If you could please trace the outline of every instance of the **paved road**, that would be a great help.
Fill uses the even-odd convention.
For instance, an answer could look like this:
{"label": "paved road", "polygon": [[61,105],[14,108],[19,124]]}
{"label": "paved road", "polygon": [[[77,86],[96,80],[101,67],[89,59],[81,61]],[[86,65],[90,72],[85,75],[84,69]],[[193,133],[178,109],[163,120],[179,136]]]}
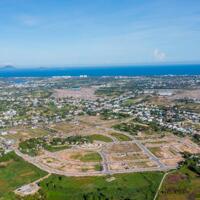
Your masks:
{"label": "paved road", "polygon": [[152,152],[147,149],[149,148],[147,148],[138,140],[133,136],[129,134],[126,132],[120,131],[110,128],[100,127],[103,128],[107,131],[111,131],[119,133],[125,135],[130,138],[131,138],[133,142],[137,144],[140,148],[141,149],[148,155],[151,160],[156,162],[160,168],[161,169],[166,170],[167,168],[167,166],[160,161],[159,158],[158,158],[152,153],[150,153]]}
{"label": "paved road", "polygon": [[120,133],[125,135],[132,139],[132,141],[121,142],[119,143],[134,143],[150,158],[150,160],[154,161],[157,165],[156,167],[139,168],[133,169],[113,170],[109,170],[109,165],[117,162],[109,162],[107,159],[107,153],[105,152],[106,146],[106,145],[117,144],[120,142],[119,141],[113,138],[112,137],[113,141],[114,142],[103,145],[103,147],[98,151],[102,158],[102,162],[101,163],[103,167],[103,171],[88,172],[70,173],[54,169],[49,167],[44,164],[41,163],[39,159],[23,154],[16,148],[14,148],[15,153],[19,156],[21,157],[28,162],[47,172],[51,174],[57,174],[67,176],[93,176],[109,174],[126,173],[134,172],[153,171],[165,171],[176,168],[176,166],[167,166],[164,164],[153,154],[138,140],[133,136],[127,133],[128,132],[118,131],[111,128],[102,127],[98,127],[105,130],[106,131],[111,131]]}
{"label": "paved road", "polygon": [[[102,166],[103,164],[103,171],[87,172],[78,172],[74,173],[66,172],[54,169],[47,166],[39,162],[36,158],[28,156],[29,155],[22,154],[19,150],[15,148],[14,150],[17,155],[21,157],[28,162],[45,171],[49,173],[50,174],[56,174],[66,176],[97,176],[111,174],[130,173],[135,172],[154,171],[163,171],[163,169],[159,167],[143,168],[130,169],[120,170],[109,170],[108,165],[106,158],[106,156],[104,152],[100,152],[101,155],[103,159]],[[167,170],[169,170],[173,168],[174,167],[168,167],[164,169]]]}

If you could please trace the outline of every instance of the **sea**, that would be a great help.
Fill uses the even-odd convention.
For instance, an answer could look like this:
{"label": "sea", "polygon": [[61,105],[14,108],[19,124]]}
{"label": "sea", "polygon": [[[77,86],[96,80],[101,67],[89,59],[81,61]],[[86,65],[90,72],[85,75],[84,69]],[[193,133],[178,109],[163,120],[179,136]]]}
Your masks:
{"label": "sea", "polygon": [[154,65],[136,66],[111,66],[105,67],[107,66],[99,67],[63,67],[31,68],[27,67],[27,68],[1,69],[0,70],[0,77],[2,78],[17,77],[42,77],[65,76],[79,76],[83,75],[92,76],[145,76],[168,75],[200,75],[200,64],[185,64],[183,65],[158,65],[152,66]]}

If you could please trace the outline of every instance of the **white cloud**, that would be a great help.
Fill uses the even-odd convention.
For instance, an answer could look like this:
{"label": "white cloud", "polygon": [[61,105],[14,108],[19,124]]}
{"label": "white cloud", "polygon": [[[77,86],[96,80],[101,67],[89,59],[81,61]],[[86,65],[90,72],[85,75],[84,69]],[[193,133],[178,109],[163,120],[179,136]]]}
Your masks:
{"label": "white cloud", "polygon": [[154,52],[154,56],[155,60],[160,61],[164,61],[166,58],[166,54],[158,49],[155,49]]}

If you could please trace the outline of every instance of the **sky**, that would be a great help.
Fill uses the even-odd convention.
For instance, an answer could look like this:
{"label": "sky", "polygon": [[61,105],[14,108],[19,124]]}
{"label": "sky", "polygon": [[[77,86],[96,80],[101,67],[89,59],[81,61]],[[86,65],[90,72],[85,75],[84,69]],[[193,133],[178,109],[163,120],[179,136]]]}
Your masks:
{"label": "sky", "polygon": [[104,65],[125,65],[151,63],[200,63],[200,0],[0,0],[0,65],[31,66],[43,66]]}

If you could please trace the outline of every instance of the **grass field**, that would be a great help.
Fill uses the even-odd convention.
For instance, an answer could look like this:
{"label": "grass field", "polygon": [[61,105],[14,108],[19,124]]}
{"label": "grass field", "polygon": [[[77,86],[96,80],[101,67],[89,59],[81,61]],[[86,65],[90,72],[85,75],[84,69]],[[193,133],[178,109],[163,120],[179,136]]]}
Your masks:
{"label": "grass field", "polygon": [[71,156],[71,158],[82,161],[83,162],[100,162],[102,159],[99,153],[95,152],[89,152],[83,155],[80,153],[75,154]]}
{"label": "grass field", "polygon": [[118,141],[131,141],[131,138],[123,134],[112,132],[114,133],[111,133],[112,136],[116,138],[117,138]]}
{"label": "grass field", "polygon": [[88,136],[92,141],[96,140],[97,141],[110,142],[112,142],[112,139],[109,137],[103,135],[97,134],[93,134],[95,135]]}
{"label": "grass field", "polygon": [[164,182],[157,200],[200,200],[200,176],[190,170],[186,167],[184,166],[179,170],[167,176]]}
{"label": "grass field", "polygon": [[110,182],[106,180],[110,177],[106,176],[100,177],[81,177],[77,178],[71,177],[61,177],[54,175],[50,176],[49,178],[45,180],[41,183],[42,191],[45,195],[47,200],[59,200],[63,199],[76,200],[152,200],[154,196],[160,182],[162,178],[163,174],[159,172],[139,173],[126,174],[114,175],[114,180]]}
{"label": "grass field", "polygon": [[158,157],[160,157],[161,148],[159,147],[150,147],[149,149],[152,153]]}
{"label": "grass field", "polygon": [[0,159],[0,200],[8,200],[15,199],[14,196],[13,190],[25,184],[31,183],[32,182],[46,175],[46,172],[44,172],[32,165],[26,162],[17,156],[15,153],[11,152]]}
{"label": "grass field", "polygon": [[70,148],[70,146],[68,145],[48,145],[48,147],[47,145],[45,149],[48,151],[53,152],[59,151]]}
{"label": "grass field", "polygon": [[98,162],[102,160],[102,159],[100,155],[101,154],[99,154],[95,152],[91,152],[93,153],[89,153],[81,157],[80,160],[83,162]]}

